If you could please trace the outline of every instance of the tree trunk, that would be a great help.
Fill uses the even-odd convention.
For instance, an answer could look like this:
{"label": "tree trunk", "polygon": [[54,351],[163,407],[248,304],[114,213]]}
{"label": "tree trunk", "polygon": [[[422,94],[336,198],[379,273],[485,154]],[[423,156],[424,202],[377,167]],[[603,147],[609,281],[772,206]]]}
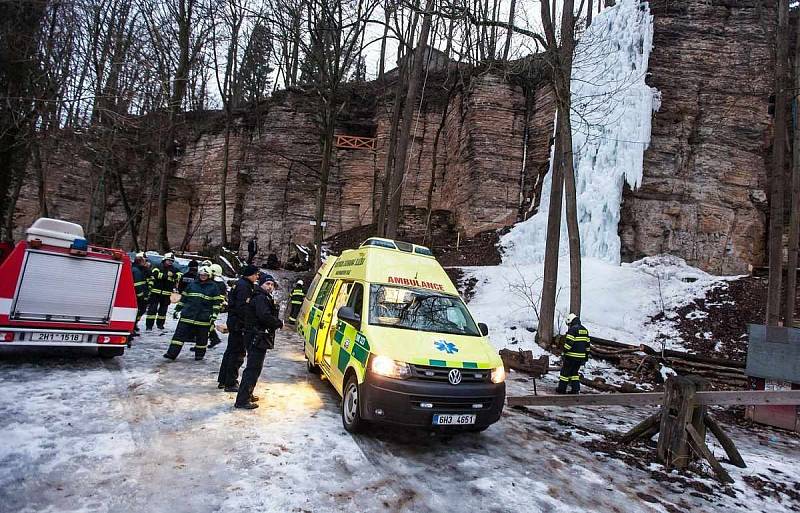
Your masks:
{"label": "tree trunk", "polygon": [[419,91],[423,65],[423,60],[429,34],[434,0],[427,0],[417,46],[414,51],[413,60],[405,102],[403,109],[402,123],[399,134],[394,167],[391,175],[389,195],[389,209],[387,220],[386,237],[391,238],[396,238],[399,220],[402,192],[402,184],[408,157],[407,153],[411,134],[410,134],[416,100]]}
{"label": "tree trunk", "polygon": [[[586,27],[588,28],[591,25],[593,17],[593,0],[588,0],[587,7]],[[600,1],[602,0],[598,0],[598,4]]]}
{"label": "tree trunk", "polygon": [[395,159],[398,131],[398,127],[402,105],[401,96],[405,79],[404,66],[400,66],[398,79],[390,124],[389,140],[385,164],[385,169],[382,183],[381,198],[377,219],[377,235],[381,237],[385,236],[386,230],[386,220],[387,216],[389,191],[391,187],[391,179],[395,166]]}
{"label": "tree trunk", "polygon": [[[506,39],[503,56],[503,61],[508,61],[512,38],[513,30],[507,29]],[[516,4],[516,0],[511,0],[510,8],[509,13],[509,20],[508,22],[509,26],[514,26]]]}
{"label": "tree trunk", "polygon": [[566,220],[567,224],[570,256],[570,312],[580,317],[581,309],[581,258],[580,235],[577,216],[577,200],[572,145],[571,122],[567,106],[563,112],[559,115],[561,130],[564,171]]}
{"label": "tree trunk", "polygon": [[775,74],[775,113],[772,163],[773,171],[770,177],[769,269],[766,324],[776,326],[780,324],[781,316],[781,289],[783,252],[782,242],[784,231],[784,186],[785,178],[784,165],[785,153],[787,97],[786,84],[786,72],[788,56],[788,0],[779,0],[779,4]]}
{"label": "tree trunk", "polygon": [[800,30],[798,30],[795,45],[794,80],[794,102],[795,108],[792,121],[793,131],[793,144],[791,180],[791,212],[789,224],[788,249],[787,278],[784,311],[784,321],[786,326],[793,326],[796,294],[798,257],[798,247],[800,232],[800,127],[798,127],[798,115],[797,110],[800,106]]}
{"label": "tree trunk", "polygon": [[557,292],[557,283],[561,222],[562,203],[564,179],[563,174],[562,152],[563,138],[557,129],[553,154],[551,187],[549,205],[543,277],[543,285],[538,328],[539,343],[546,348],[550,348],[553,343],[553,333]]}
{"label": "tree trunk", "polygon": [[330,172],[334,140],[334,118],[332,100],[329,99],[324,116],[325,124],[322,145],[322,158],[320,174],[320,184],[318,192],[315,219],[316,223],[314,230],[315,256],[315,270],[319,269],[321,265],[321,249],[323,238],[323,232],[324,228],[322,224],[325,218],[325,212],[327,189]]}
{"label": "tree trunk", "polygon": [[379,59],[378,80],[382,82],[384,78],[385,64],[385,57],[387,38],[388,31],[390,18],[389,12],[384,5],[384,27],[383,36],[381,40],[381,43]]}
{"label": "tree trunk", "polygon": [[230,144],[231,112],[228,107],[226,111],[225,132],[223,154],[223,164],[220,173],[220,222],[221,246],[228,247],[227,222],[227,181],[229,164]]}

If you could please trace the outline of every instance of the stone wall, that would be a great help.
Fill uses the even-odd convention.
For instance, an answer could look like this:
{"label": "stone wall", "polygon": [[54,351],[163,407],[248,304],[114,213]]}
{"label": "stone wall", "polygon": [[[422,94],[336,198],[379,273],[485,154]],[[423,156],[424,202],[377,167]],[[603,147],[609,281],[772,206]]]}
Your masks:
{"label": "stone wall", "polygon": [[707,2],[692,0],[652,0],[650,6],[654,19],[654,48],[650,58],[648,83],[662,93],[662,106],[653,118],[651,146],[645,155],[643,185],[636,191],[626,190],[620,225],[623,258],[629,260],[660,253],[669,253],[683,257],[691,264],[715,273],[746,273],[748,264],[760,264],[765,260],[766,204],[766,173],[771,134],[768,98],[773,88],[774,70],[770,30],[775,26],[775,2],[761,3],[757,0],[714,0]]}

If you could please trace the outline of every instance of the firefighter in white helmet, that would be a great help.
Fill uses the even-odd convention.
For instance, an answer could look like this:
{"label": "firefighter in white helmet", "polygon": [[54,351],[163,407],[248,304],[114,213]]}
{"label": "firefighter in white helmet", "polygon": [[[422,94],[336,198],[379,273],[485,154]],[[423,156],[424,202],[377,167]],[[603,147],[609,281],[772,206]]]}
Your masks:
{"label": "firefighter in white helmet", "polygon": [[183,274],[173,266],[175,258],[173,253],[167,252],[163,257],[161,264],[152,269],[148,281],[150,296],[147,310],[146,323],[146,329],[151,330],[154,324],[160,329],[164,329],[167,311],[170,304],[170,296],[180,282]]}
{"label": "firefighter in white helmet", "polygon": [[206,351],[209,329],[219,310],[221,302],[218,293],[219,289],[215,282],[211,279],[212,275],[211,269],[205,265],[198,269],[198,279],[188,285],[176,307],[175,317],[180,313],[180,319],[167,351],[163,356],[168,359],[175,360],[179,354],[184,344],[188,342],[194,343],[195,360],[203,360]]}
{"label": "firefighter in white helmet", "polygon": [[588,330],[582,325],[580,319],[573,313],[569,313],[566,318],[566,323],[569,327],[564,341],[564,350],[562,356],[563,363],[559,378],[559,383],[557,389],[557,393],[563,394],[567,392],[567,387],[569,384],[571,394],[578,394],[580,390],[580,382],[579,369],[588,359],[588,355],[590,344],[590,339]]}
{"label": "firefighter in white helmet", "polygon": [[290,293],[290,312],[287,320],[291,323],[296,323],[296,319],[300,311],[305,294],[303,287],[304,283],[303,280],[297,280],[293,288]]}

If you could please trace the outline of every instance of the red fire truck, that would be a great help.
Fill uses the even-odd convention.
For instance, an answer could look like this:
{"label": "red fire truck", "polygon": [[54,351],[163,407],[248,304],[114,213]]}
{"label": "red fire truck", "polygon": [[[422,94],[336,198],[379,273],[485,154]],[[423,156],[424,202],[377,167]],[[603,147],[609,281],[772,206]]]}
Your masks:
{"label": "red fire truck", "polygon": [[129,341],[135,323],[137,307],[130,260],[122,250],[95,247],[89,244],[80,225],[54,219],[40,218],[26,231],[26,240],[19,242],[0,264],[0,346],[45,346],[98,347],[101,358],[112,358],[122,354]]}

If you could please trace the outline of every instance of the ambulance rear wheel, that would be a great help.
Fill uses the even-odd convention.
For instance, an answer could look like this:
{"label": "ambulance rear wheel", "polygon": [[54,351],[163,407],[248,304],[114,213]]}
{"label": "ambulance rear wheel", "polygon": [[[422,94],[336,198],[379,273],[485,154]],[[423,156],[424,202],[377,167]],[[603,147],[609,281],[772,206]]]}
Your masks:
{"label": "ambulance rear wheel", "polygon": [[124,350],[123,348],[98,348],[98,352],[101,359],[110,359],[123,354]]}
{"label": "ambulance rear wheel", "polygon": [[362,418],[360,412],[360,397],[358,383],[355,374],[350,374],[345,384],[342,402],[342,408],[341,413],[343,425],[346,430],[351,433],[358,433],[363,431],[365,427],[365,422]]}

